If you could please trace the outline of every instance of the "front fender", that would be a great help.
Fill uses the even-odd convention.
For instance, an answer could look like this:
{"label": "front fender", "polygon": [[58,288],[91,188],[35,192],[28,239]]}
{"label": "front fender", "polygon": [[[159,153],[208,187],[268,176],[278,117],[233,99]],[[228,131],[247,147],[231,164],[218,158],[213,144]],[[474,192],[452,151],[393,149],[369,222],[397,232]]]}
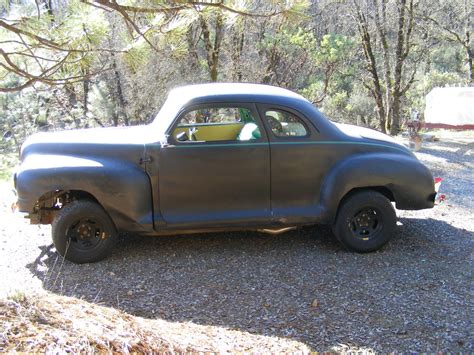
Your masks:
{"label": "front fender", "polygon": [[78,157],[55,155],[39,155],[31,154],[26,157],[16,175],[16,187],[18,195],[18,206],[20,211],[31,213],[39,198],[48,192],[59,190],[73,190],[84,191],[94,196],[109,214],[119,230],[137,231],[153,229],[151,187],[148,176],[139,166],[116,159]]}
{"label": "front fender", "polygon": [[389,153],[369,153],[351,156],[337,163],[328,173],[323,181],[321,189],[321,204],[326,213],[327,220],[333,223],[340,201],[349,191],[360,188],[381,187],[388,189],[393,195],[398,209],[410,209],[415,210],[419,209],[430,208],[434,207],[435,190],[433,177],[429,169],[412,156]]}

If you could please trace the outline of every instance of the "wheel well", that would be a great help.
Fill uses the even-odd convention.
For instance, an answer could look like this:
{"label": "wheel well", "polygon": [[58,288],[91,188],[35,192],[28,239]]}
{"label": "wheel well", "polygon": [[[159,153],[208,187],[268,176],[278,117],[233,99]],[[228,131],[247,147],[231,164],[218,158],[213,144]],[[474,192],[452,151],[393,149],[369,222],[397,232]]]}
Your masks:
{"label": "wheel well", "polygon": [[77,200],[90,200],[100,205],[100,204],[96,198],[91,194],[85,191],[77,190],[71,190],[70,192],[69,190],[70,201]]}
{"label": "wheel well", "polygon": [[369,187],[362,187],[354,188],[347,192],[341,199],[338,204],[336,212],[333,221],[334,222],[336,218],[337,214],[342,203],[348,198],[356,193],[361,191],[365,191],[369,190],[379,192],[392,202],[396,202],[393,194],[391,190],[386,187],[382,186],[371,186]]}
{"label": "wheel well", "polygon": [[99,204],[98,200],[91,194],[85,191],[79,190],[56,190],[54,191],[50,191],[44,194],[38,199],[37,203],[37,207],[41,208],[44,207],[52,207],[58,204],[58,199],[61,206],[76,200],[90,200]]}
{"label": "wheel well", "polygon": [[355,188],[346,193],[342,199],[341,198],[341,202],[355,193],[362,191],[372,190],[380,193],[383,195],[392,202],[396,201],[395,200],[394,196],[391,190],[386,187],[382,186],[373,186],[375,187],[370,186],[372,187],[367,187]]}
{"label": "wheel well", "polygon": [[30,220],[32,224],[51,224],[57,211],[70,202],[78,200],[89,200],[101,205],[93,195],[85,191],[79,190],[57,190],[53,191],[50,191],[44,194],[39,198],[34,207],[33,213],[29,215]]}

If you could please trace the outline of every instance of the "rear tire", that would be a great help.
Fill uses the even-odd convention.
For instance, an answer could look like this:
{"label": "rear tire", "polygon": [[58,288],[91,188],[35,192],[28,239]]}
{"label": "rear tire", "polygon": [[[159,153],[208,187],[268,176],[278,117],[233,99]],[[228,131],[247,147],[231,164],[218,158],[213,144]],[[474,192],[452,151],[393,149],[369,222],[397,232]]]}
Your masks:
{"label": "rear tire", "polygon": [[387,243],[392,237],[396,227],[396,213],[389,199],[377,192],[369,190],[365,190],[353,194],[344,199],[338,211],[335,224],[333,226],[333,232],[337,238],[347,249],[358,252],[369,252],[377,250]]}
{"label": "rear tire", "polygon": [[77,264],[95,262],[104,259],[112,250],[117,241],[117,232],[114,223],[104,209],[95,202],[83,200],[71,202],[59,210],[52,224],[52,239],[58,253],[66,259]]}

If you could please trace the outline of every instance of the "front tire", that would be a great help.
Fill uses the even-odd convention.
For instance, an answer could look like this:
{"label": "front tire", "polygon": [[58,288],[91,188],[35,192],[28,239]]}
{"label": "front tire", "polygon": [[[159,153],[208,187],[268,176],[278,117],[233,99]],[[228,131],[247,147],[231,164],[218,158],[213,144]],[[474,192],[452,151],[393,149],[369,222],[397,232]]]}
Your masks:
{"label": "front tire", "polygon": [[336,221],[333,227],[333,232],[337,238],[347,249],[358,252],[369,252],[377,250],[387,243],[391,239],[396,227],[396,213],[389,199],[383,195],[375,191],[366,190],[355,193],[344,199],[338,211]]}
{"label": "front tire", "polygon": [[81,200],[71,202],[59,210],[52,224],[52,239],[58,253],[66,259],[78,264],[94,262],[104,259],[112,250],[117,241],[117,232],[113,222],[103,208],[99,205],[91,201]]}

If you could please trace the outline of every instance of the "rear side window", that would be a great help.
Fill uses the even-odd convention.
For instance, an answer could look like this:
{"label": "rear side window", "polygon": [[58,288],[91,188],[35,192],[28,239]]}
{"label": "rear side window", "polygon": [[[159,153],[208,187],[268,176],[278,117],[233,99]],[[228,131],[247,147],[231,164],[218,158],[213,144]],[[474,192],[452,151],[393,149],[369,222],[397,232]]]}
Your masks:
{"label": "rear side window", "polygon": [[302,121],[298,117],[293,114],[286,111],[278,110],[267,110],[265,113],[265,118],[271,128],[273,134],[278,137],[303,137],[308,135],[308,131]]}

